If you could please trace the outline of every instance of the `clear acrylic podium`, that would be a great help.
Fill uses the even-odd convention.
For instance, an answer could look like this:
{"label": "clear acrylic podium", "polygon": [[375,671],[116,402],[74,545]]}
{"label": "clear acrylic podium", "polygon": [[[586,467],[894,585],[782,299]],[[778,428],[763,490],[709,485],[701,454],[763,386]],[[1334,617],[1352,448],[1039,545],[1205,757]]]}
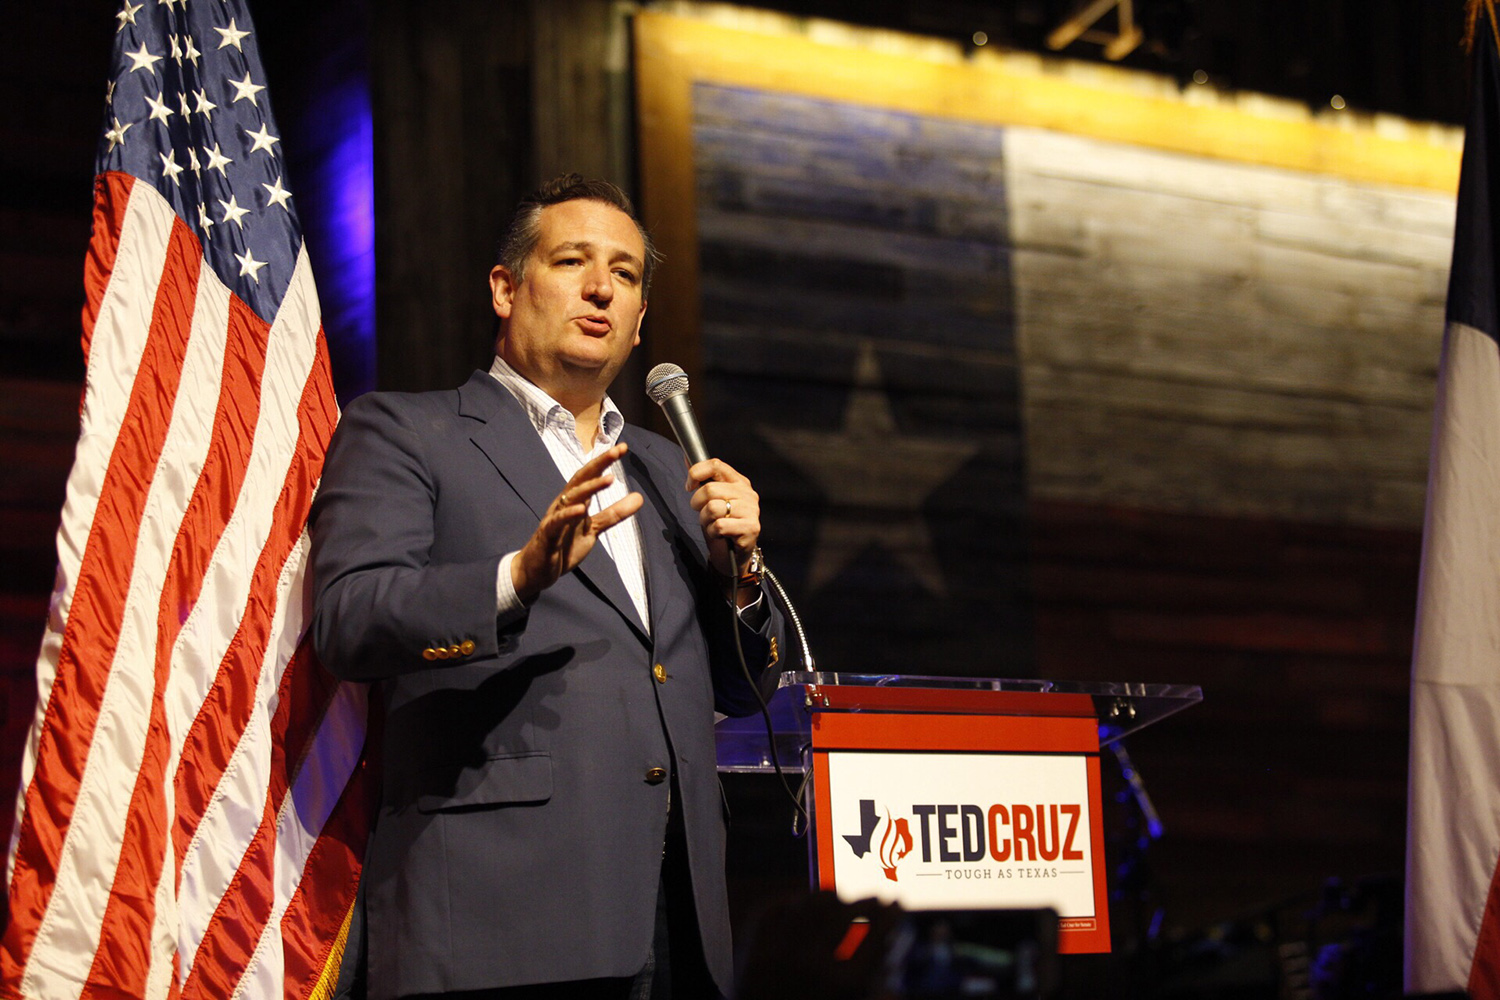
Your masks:
{"label": "clear acrylic podium", "polygon": [[[770,703],[775,756],[784,771],[811,774],[806,786],[811,822],[809,853],[813,884],[849,899],[871,896],[898,901],[908,909],[996,909],[1050,906],[1059,912],[1059,951],[1108,952],[1109,936],[1098,749],[1203,700],[1200,687],[1188,685],[787,672]],[[762,773],[774,770],[764,720],[758,716],[720,720],[717,731],[719,769],[735,773]]]}

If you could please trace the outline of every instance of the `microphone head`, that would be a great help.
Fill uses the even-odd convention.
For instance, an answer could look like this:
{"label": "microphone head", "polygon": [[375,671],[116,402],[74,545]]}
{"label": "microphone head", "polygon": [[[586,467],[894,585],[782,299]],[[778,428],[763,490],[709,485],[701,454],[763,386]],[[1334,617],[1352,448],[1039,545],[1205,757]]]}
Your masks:
{"label": "microphone head", "polygon": [[661,363],[652,368],[646,377],[646,393],[656,403],[662,406],[669,398],[688,392],[689,382],[684,370],[680,366],[670,363]]}

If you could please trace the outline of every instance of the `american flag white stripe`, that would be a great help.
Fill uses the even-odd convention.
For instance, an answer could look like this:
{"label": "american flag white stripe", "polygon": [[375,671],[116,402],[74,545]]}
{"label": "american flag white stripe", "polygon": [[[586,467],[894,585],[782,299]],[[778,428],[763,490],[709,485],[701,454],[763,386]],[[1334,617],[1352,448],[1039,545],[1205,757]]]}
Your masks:
{"label": "american flag white stripe", "polygon": [[[277,822],[275,868],[275,900],[272,919],[267,923],[253,959],[242,983],[272,983],[279,974],[284,960],[282,918],[300,884],[303,871],[322,829],[358,761],[357,753],[309,758],[284,802]],[[350,736],[359,730],[366,716],[366,699],[363,687],[342,685],[321,722],[319,742],[334,746],[351,746]],[[263,995],[250,988],[235,994],[251,996]]]}
{"label": "american flag white stripe", "polygon": [[110,281],[104,292],[88,360],[79,440],[67,482],[61,522],[57,534],[59,587],[53,595],[47,626],[37,663],[38,696],[35,717],[24,749],[16,811],[7,857],[6,879],[11,880],[26,791],[35,772],[37,746],[56,673],[65,624],[70,610],[106,469],[128,406],[133,382],[146,343],[152,312],[164,263],[170,227],[153,211],[155,191],[138,198],[142,185],[135,185],[124,214],[116,260],[116,273],[134,274],[136,281]]}
{"label": "american flag white stripe", "polygon": [[275,695],[305,620],[300,601],[289,600],[302,586],[305,543],[295,547],[281,575],[273,634],[284,640],[267,649],[252,713],[183,857],[179,896],[179,946],[184,980],[189,975],[198,947],[258,828],[270,787],[271,745],[271,719]]}
{"label": "american flag white stripe", "polygon": [[[167,699],[174,752],[167,771],[180,781],[177,753],[218,678],[217,671],[240,627],[252,584],[252,573],[269,536],[271,523],[297,440],[296,409],[313,359],[313,344],[279,319],[271,328],[260,410],[248,470],[232,515],[205,575],[198,600],[185,625],[176,650]],[[185,856],[183,878],[189,878]],[[306,266],[299,266],[298,273],[306,276]]]}
{"label": "american flag white stripe", "polygon": [[[54,893],[72,901],[78,916],[60,924],[50,909],[33,946],[33,955],[55,953],[47,971],[82,984],[94,959],[92,953],[75,947],[79,932],[97,941],[120,855],[126,817],[141,764],[154,693],[155,644],[159,603],[176,537],[208,445],[211,422],[202,420],[203,412],[213,413],[224,343],[223,310],[208,304],[219,298],[227,304],[227,291],[215,296],[211,273],[199,280],[197,302],[169,427],[150,485],[136,544],[125,611],[104,697],[60,863]],[[136,184],[130,205],[143,204],[143,216],[154,215],[152,230],[169,230],[177,216],[153,188]],[[29,970],[22,989],[36,989],[36,980]],[[117,265],[112,285],[123,278]]]}

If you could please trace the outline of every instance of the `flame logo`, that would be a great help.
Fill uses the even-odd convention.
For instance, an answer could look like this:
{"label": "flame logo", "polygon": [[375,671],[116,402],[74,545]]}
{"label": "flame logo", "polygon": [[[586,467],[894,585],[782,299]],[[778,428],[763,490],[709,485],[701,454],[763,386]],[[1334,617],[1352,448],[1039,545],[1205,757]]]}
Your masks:
{"label": "flame logo", "polygon": [[886,810],[886,829],[881,841],[879,856],[886,877],[892,881],[897,881],[896,865],[912,850],[913,843],[907,818],[903,817],[892,820],[889,810]]}

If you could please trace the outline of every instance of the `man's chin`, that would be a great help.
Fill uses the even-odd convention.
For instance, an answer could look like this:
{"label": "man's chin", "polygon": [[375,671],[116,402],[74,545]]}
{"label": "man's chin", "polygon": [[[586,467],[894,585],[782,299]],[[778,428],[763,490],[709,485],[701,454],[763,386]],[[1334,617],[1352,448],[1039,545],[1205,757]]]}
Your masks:
{"label": "man's chin", "polygon": [[607,384],[612,381],[627,359],[610,354],[596,355],[585,353],[571,353],[558,358],[563,366],[577,376],[593,378]]}

